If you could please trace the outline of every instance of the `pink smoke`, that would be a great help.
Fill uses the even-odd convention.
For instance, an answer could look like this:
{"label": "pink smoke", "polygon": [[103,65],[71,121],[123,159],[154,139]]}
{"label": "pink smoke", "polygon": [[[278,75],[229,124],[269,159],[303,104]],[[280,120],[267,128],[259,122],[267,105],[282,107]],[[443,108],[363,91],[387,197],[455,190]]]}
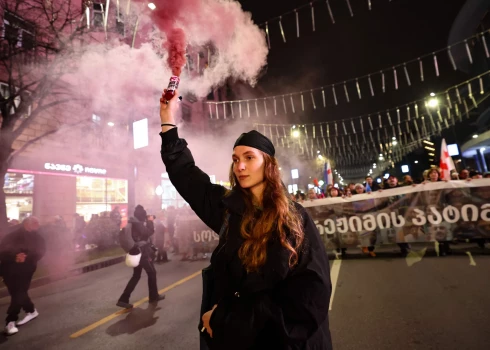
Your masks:
{"label": "pink smoke", "polygon": [[[171,39],[174,28],[180,28],[184,31],[187,38],[187,43],[195,49],[200,49],[206,58],[207,48],[211,45],[214,49],[211,58],[212,63],[201,76],[185,77],[186,83],[182,85],[181,92],[188,90],[199,96],[205,96],[212,87],[219,86],[229,77],[244,81],[254,85],[259,74],[266,63],[268,51],[265,39],[265,33],[251,21],[251,14],[243,11],[238,1],[206,0],[153,0],[156,7],[155,11],[145,11],[148,16],[148,24],[154,25],[164,35],[165,47]],[[147,7],[147,0],[132,0],[142,7]],[[191,56],[195,62],[196,58]]]}
{"label": "pink smoke", "polygon": [[[74,93],[80,95],[86,102],[85,107],[113,121],[121,120],[122,124],[128,120],[128,109],[135,119],[153,114],[154,102],[161,93],[161,89],[168,84],[169,75],[182,73],[180,78],[186,81],[180,88],[181,95],[190,92],[199,97],[206,96],[213,87],[219,86],[229,78],[254,84],[261,69],[265,66],[268,51],[264,33],[253,22],[249,13],[245,13],[238,2],[217,0],[156,0],[156,11],[149,11],[146,0],[132,0],[131,12],[140,16],[140,35],[143,43],[134,48],[117,40],[86,46],[81,56],[76,58],[76,69],[64,78],[73,86]],[[211,64],[198,75],[181,70],[186,61],[185,56],[187,43],[194,49],[200,49],[207,56],[206,47],[212,42]],[[197,51],[190,51],[191,58],[196,62]],[[154,26],[159,30],[144,31],[143,26],[147,28]],[[138,6],[133,7],[135,1]]]}
{"label": "pink smoke", "polygon": [[[219,44],[228,41],[233,34],[233,30],[237,17],[231,14],[232,7],[240,6],[236,1],[226,2],[213,0],[209,1],[195,0],[155,0],[156,9],[151,12],[151,19],[156,26],[168,36],[175,27],[185,27],[195,39],[199,40],[198,36],[204,36]],[[146,5],[147,0],[135,0]]]}
{"label": "pink smoke", "polygon": [[186,62],[186,38],[185,34],[183,30],[179,28],[173,28],[167,36],[167,41],[166,46],[168,53],[168,63],[173,75],[180,76],[182,69]]}

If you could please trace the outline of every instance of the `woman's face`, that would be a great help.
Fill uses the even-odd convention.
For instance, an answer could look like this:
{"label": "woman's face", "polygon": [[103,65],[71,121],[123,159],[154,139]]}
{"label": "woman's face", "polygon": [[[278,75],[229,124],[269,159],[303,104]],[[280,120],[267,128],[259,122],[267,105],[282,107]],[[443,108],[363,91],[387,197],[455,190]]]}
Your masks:
{"label": "woman's face", "polygon": [[438,181],[439,175],[437,171],[431,171],[429,174],[429,178],[431,182],[433,182]]}
{"label": "woman's face", "polygon": [[355,190],[357,194],[361,194],[364,193],[364,187],[359,186],[355,188]]}
{"label": "woman's face", "polygon": [[339,191],[338,193],[338,189],[334,188],[333,187],[330,191],[331,198],[332,197],[338,197]]}
{"label": "woman's face", "polygon": [[261,152],[254,148],[246,146],[236,146],[232,155],[233,163],[233,172],[240,186],[245,189],[252,189],[252,188],[262,184],[264,180],[264,173],[265,163],[264,158]]}

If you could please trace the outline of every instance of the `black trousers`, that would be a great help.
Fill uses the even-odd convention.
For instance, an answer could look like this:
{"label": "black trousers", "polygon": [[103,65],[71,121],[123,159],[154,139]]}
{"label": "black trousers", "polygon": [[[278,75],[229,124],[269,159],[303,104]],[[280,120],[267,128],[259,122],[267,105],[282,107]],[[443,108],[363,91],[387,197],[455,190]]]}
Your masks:
{"label": "black trousers", "polygon": [[129,281],[124,291],[119,300],[123,302],[128,303],[132,292],[133,292],[141,277],[143,268],[148,276],[148,280],[149,296],[150,301],[156,301],[158,298],[158,293],[156,275],[156,271],[152,259],[146,256],[142,256],[139,266],[133,269],[133,275]]}
{"label": "black trousers", "polygon": [[12,270],[4,273],[4,282],[11,297],[11,302],[7,312],[6,324],[17,321],[19,313],[23,309],[26,313],[30,313],[34,312],[35,308],[28,294],[28,292],[34,271],[18,271]]}
{"label": "black trousers", "polygon": [[408,243],[397,243],[397,245],[398,245],[400,249],[402,254],[407,254],[409,249],[410,249],[410,247]]}
{"label": "black trousers", "polygon": [[159,246],[158,247],[158,251],[156,259],[157,262],[161,261],[162,262],[167,262],[168,260],[168,255],[165,249],[163,244]]}

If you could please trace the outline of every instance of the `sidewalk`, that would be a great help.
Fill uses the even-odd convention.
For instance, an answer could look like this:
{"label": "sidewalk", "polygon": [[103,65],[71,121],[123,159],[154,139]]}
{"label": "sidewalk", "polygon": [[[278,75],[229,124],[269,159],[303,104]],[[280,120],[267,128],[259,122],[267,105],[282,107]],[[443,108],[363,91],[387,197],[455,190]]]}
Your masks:
{"label": "sidewalk", "polygon": [[[119,255],[121,256],[106,257],[84,262],[77,264],[73,266],[67,271],[61,274],[44,276],[32,280],[30,287],[31,289],[48,284],[52,282],[75,276],[107,267],[123,262],[125,259],[125,255]],[[0,287],[0,299],[9,295],[6,287],[1,282]]]}

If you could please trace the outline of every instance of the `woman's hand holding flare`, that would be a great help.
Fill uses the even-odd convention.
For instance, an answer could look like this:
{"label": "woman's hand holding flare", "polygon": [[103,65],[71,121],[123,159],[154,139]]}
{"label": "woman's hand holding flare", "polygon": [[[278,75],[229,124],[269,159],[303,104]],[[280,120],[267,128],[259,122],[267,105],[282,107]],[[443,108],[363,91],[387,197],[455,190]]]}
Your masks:
{"label": "woman's hand holding flare", "polygon": [[[165,88],[162,95],[160,99],[160,112],[161,124],[171,124],[175,125],[175,120],[174,116],[175,112],[178,107],[179,100],[178,96],[178,90],[175,91],[174,98],[170,99],[167,104],[164,96],[167,90]],[[173,128],[173,126],[162,126],[162,132],[165,132]]]}

